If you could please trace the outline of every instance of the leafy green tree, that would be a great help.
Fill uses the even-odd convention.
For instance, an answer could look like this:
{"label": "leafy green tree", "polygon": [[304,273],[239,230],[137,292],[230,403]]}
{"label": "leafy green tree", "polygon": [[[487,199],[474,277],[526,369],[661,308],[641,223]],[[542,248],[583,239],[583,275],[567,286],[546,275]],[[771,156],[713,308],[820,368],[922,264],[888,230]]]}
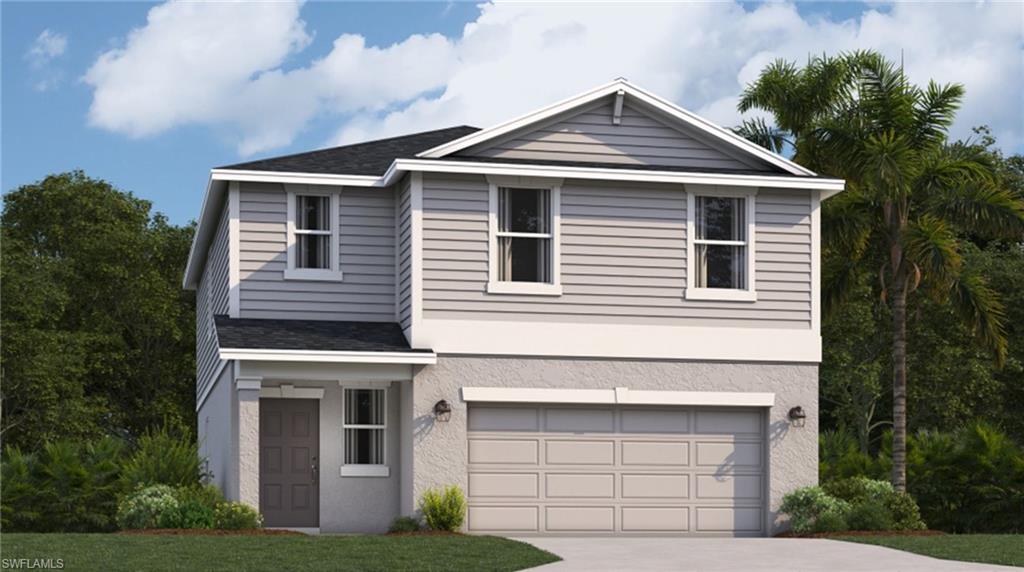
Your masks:
{"label": "leafy green tree", "polygon": [[[892,481],[897,490],[906,491],[907,363],[908,297],[923,291],[936,300],[949,299],[958,316],[1001,363],[1008,354],[1003,305],[983,277],[963,265],[963,235],[1000,236],[1018,233],[1024,220],[1024,201],[1001,182],[990,155],[972,144],[949,144],[947,135],[963,96],[962,86],[931,83],[924,89],[910,83],[898,67],[877,53],[859,52],[835,58],[814,58],[804,69],[781,61],[769,67],[744,93],[739,106],[741,111],[757,108],[773,113],[779,133],[791,135],[796,158],[815,171],[847,179],[847,190],[826,203],[823,228],[825,267],[823,287],[827,310],[849,295],[873,267],[879,294],[891,313],[892,401],[893,412]],[[756,140],[764,130],[748,123],[740,131]]]}
{"label": "leafy green tree", "polygon": [[5,195],[0,228],[3,244],[0,262],[2,373],[0,434],[6,444],[37,451],[44,442],[62,439],[78,440],[111,434],[133,437],[167,417],[190,425],[194,424],[194,299],[179,286],[194,228],[170,225],[163,215],[150,213],[151,204],[77,171],[50,176],[37,183],[23,186]]}

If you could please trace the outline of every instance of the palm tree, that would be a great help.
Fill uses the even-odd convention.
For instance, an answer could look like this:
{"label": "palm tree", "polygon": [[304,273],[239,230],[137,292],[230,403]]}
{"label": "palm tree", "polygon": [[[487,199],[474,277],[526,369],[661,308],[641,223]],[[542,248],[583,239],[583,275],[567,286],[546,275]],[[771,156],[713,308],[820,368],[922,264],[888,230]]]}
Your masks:
{"label": "palm tree", "polygon": [[857,52],[834,58],[814,58],[803,70],[783,61],[771,65],[744,91],[739,110],[763,109],[775,116],[774,128],[763,121],[747,121],[738,131],[758,142],[792,147],[796,160],[821,173],[847,179],[847,190],[826,203],[823,230],[824,253],[823,292],[827,311],[835,307],[866,272],[877,273],[879,295],[891,310],[891,342],[893,373],[893,404],[892,485],[906,491],[907,359],[907,297],[920,291],[940,300],[947,297],[962,319],[1001,364],[1007,352],[1003,306],[982,277],[965,271],[962,264],[961,237],[969,234],[996,236],[1020,232],[1024,218],[1024,200],[999,185],[990,157],[979,146],[963,143],[949,144],[948,131],[964,94],[963,86],[930,84],[924,90],[908,82],[899,67],[873,52]]}

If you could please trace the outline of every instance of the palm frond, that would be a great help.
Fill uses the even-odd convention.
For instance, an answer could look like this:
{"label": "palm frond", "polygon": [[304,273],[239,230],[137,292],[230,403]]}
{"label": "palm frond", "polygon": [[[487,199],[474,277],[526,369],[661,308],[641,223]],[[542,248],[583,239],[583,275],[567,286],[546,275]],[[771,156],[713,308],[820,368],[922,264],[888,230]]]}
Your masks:
{"label": "palm frond", "polygon": [[822,231],[822,242],[825,248],[844,258],[860,258],[868,248],[875,231],[878,218],[878,205],[855,184],[851,184],[849,189],[824,203]]}
{"label": "palm frond", "polygon": [[915,118],[915,143],[919,145],[930,144],[941,144],[946,138],[948,130],[955,118],[956,113],[960,106],[964,93],[964,87],[959,84],[940,85],[931,80],[926,89],[922,91],[914,110]]}
{"label": "palm frond", "polygon": [[1008,346],[1004,324],[1005,318],[1005,309],[997,293],[989,287],[983,278],[976,274],[963,273],[954,284],[952,301],[954,308],[962,319],[969,325],[975,335],[994,355],[997,362],[1000,366],[1005,362]]}
{"label": "palm frond", "polygon": [[857,288],[863,270],[859,260],[837,256],[828,258],[822,272],[822,298],[824,314],[829,315],[836,311],[850,296]]}
{"label": "palm frond", "polygon": [[952,284],[962,265],[962,260],[956,235],[944,221],[936,217],[926,214],[909,223],[903,237],[906,254],[910,262],[916,264],[920,270],[925,281],[935,286],[933,292],[945,291]]}
{"label": "palm frond", "polygon": [[961,184],[953,186],[940,187],[930,194],[927,206],[930,213],[951,222],[964,231],[993,238],[1003,237],[1020,239],[1024,238],[1024,202],[1009,190],[990,184]]}
{"label": "palm frond", "polygon": [[785,149],[787,144],[791,142],[786,137],[787,134],[781,130],[768,124],[763,118],[756,118],[754,119],[745,119],[740,126],[733,129],[736,134],[775,153],[781,154]]}

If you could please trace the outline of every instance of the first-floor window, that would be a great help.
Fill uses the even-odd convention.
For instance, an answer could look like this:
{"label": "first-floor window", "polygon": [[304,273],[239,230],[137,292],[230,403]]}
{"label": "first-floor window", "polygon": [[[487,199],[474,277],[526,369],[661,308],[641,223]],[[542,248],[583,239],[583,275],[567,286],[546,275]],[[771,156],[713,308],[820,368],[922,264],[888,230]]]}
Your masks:
{"label": "first-floor window", "polygon": [[344,393],[344,418],[343,422],[344,442],[344,464],[349,465],[386,465],[385,454],[386,428],[386,389],[371,389],[345,388]]}
{"label": "first-floor window", "polygon": [[695,258],[695,286],[699,288],[732,289],[746,290],[748,284],[747,267],[748,245],[746,213],[746,199],[741,197],[697,196],[696,201],[694,250]]}
{"label": "first-floor window", "polygon": [[521,282],[552,283],[552,243],[551,190],[545,189],[499,188],[497,241],[498,253],[498,282]]}

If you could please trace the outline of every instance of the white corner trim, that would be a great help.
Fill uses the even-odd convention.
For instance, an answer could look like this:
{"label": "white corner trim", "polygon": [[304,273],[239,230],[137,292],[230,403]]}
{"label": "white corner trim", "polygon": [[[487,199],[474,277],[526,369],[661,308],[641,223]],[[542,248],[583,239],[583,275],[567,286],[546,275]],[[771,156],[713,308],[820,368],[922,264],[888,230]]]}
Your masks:
{"label": "white corner trim", "polygon": [[467,402],[597,404],[620,405],[673,405],[751,407],[772,407],[775,402],[775,394],[767,392],[725,392],[703,391],[634,390],[624,387],[619,387],[612,389],[561,389],[539,388],[473,387],[462,387],[462,399]]}
{"label": "white corner trim", "polygon": [[220,359],[264,361],[302,361],[336,363],[389,363],[431,365],[436,364],[437,358],[436,354],[432,352],[369,352],[347,351],[286,350],[239,348],[220,348]]}
{"label": "white corner trim", "polygon": [[[757,302],[756,286],[756,203],[757,188],[743,187],[726,187],[699,185],[694,184],[685,186],[686,194],[686,283],[685,298],[695,300],[712,300],[746,302]],[[745,199],[746,213],[746,275],[747,289],[732,289],[697,287],[692,285],[696,277],[696,200],[698,196],[736,197]]]}
{"label": "white corner trim", "polygon": [[341,465],[340,476],[345,477],[390,477],[390,468],[386,465]]}
{"label": "white corner trim", "polygon": [[811,285],[811,314],[812,330],[820,333],[821,315],[821,298],[822,294],[821,287],[821,209],[822,193],[811,195]]}
{"label": "white corner trim", "polygon": [[419,325],[423,319],[423,173],[414,171],[410,175],[410,293],[410,330],[411,338],[409,342],[412,348],[419,348],[430,347],[423,345],[417,336]]}
{"label": "white corner trim", "polygon": [[526,114],[517,118],[440,145],[417,154],[421,158],[439,158],[484,142],[613,94],[628,96],[731,146],[796,175],[815,176],[814,172],[783,157],[748,141],[676,105],[622,79],[617,80]]}
{"label": "white corner trim", "polygon": [[229,217],[228,221],[229,247],[228,289],[229,299],[229,317],[237,319],[240,315],[240,191],[238,182],[232,180],[229,184]]}
{"label": "white corner trim", "polygon": [[260,398],[282,398],[305,399],[323,399],[325,391],[323,387],[296,387],[290,384],[284,384],[274,387],[260,387]]}
{"label": "white corner trim", "polygon": [[262,377],[237,377],[234,381],[237,391],[250,390],[256,390],[258,391],[262,389]]}

